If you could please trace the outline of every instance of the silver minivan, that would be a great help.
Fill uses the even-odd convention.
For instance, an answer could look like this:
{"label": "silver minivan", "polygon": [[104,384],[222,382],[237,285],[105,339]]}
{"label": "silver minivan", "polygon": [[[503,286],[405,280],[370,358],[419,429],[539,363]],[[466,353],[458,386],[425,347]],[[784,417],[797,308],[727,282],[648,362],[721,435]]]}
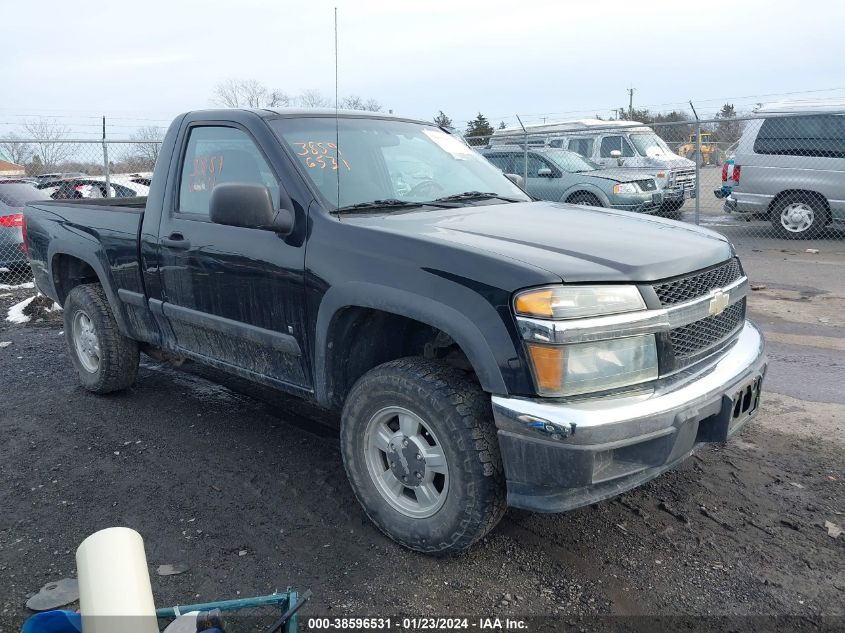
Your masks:
{"label": "silver minivan", "polygon": [[793,239],[813,238],[822,235],[828,225],[845,225],[845,102],[806,103],[774,103],[759,110],[766,117],[749,121],[736,148],[732,169],[723,169],[723,183],[730,191],[725,206],[727,211],[769,219],[778,237]]}
{"label": "silver minivan", "polygon": [[579,120],[526,125],[524,130],[520,126],[495,130],[489,141],[490,147],[507,143],[522,144],[526,138],[529,146],[564,149],[575,152],[605,168],[620,169],[654,177],[663,194],[662,215],[677,216],[686,199],[693,197],[696,193],[695,163],[674,153],[652,128],[634,121],[609,121],[594,119]]}

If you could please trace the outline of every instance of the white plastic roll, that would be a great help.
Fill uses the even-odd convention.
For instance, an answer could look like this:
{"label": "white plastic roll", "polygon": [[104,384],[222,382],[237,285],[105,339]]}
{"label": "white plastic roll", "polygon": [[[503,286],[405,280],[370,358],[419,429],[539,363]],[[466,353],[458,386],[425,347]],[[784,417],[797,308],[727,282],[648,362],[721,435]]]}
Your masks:
{"label": "white plastic roll", "polygon": [[96,532],[83,541],[77,550],[76,555],[83,633],[158,633],[155,610],[142,536],[134,530],[122,527],[113,527]]}

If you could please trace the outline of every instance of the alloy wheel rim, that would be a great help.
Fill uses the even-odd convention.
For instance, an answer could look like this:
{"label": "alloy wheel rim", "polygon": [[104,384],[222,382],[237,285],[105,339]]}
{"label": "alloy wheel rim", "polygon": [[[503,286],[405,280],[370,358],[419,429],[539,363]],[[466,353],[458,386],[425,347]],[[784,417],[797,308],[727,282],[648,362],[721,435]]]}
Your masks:
{"label": "alloy wheel rim", "polygon": [[93,323],[89,316],[83,311],[77,311],[73,318],[72,327],[72,334],[75,348],[80,362],[86,371],[94,373],[98,370],[100,362],[100,350],[99,343]]}
{"label": "alloy wheel rim", "polygon": [[406,516],[417,518],[424,518],[434,515],[446,501],[449,485],[449,471],[442,445],[428,424],[416,414],[402,407],[395,406],[382,409],[373,415],[367,425],[364,444],[365,458],[368,472],[381,496],[395,509]]}

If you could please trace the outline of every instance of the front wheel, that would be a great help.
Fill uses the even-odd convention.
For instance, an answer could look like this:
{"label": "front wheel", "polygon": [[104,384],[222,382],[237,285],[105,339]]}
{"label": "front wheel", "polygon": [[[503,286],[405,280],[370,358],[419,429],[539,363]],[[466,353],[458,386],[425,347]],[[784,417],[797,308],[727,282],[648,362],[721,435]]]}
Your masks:
{"label": "front wheel", "polygon": [[799,193],[784,196],[772,210],[770,220],[778,237],[789,239],[807,239],[817,237],[823,232],[827,216],[827,210],[819,200],[811,196]]}
{"label": "front wheel", "polygon": [[365,374],[351,390],[342,413],[341,443],[345,468],[354,492],[369,518],[388,536],[408,548],[431,554],[449,554],[465,550],[497,524],[506,509],[503,471],[492,415],[489,395],[462,372],[437,361],[411,357],[385,363]]}
{"label": "front wheel", "polygon": [[585,192],[578,192],[569,197],[566,201],[568,203],[580,206],[584,206],[603,207],[601,201],[593,194]]}
{"label": "front wheel", "polygon": [[128,388],[136,379],[139,361],[139,351],[137,342],[122,335],[119,331],[104,291],[99,284],[78,285],[69,293],[64,306],[64,317],[65,335],[69,353],[83,385],[86,389],[95,393],[108,393]]}

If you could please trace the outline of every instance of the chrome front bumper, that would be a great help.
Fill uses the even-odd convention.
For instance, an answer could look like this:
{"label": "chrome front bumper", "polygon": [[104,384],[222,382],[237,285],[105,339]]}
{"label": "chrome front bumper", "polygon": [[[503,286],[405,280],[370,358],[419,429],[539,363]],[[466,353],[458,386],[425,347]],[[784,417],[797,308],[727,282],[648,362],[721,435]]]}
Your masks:
{"label": "chrome front bumper", "polygon": [[563,511],[613,496],[647,481],[686,458],[702,442],[724,441],[746,423],[758,410],[760,388],[766,365],[763,337],[756,326],[747,320],[735,342],[713,362],[683,371],[646,388],[619,395],[588,399],[556,400],[493,396],[492,405],[508,483],[508,503],[513,506],[538,511]]}

